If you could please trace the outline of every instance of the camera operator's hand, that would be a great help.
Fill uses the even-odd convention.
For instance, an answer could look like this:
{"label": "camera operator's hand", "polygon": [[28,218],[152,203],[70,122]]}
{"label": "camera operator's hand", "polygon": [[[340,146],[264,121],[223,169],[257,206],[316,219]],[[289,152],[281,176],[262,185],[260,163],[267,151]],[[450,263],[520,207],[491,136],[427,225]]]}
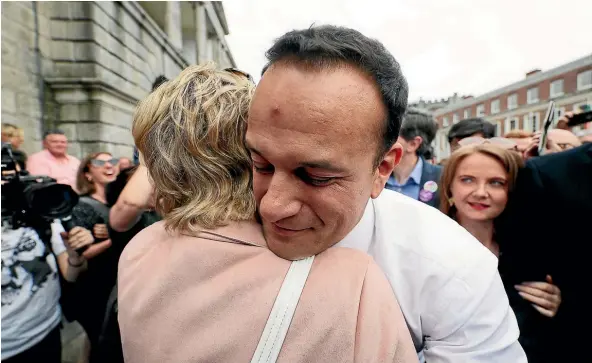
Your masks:
{"label": "camera operator's hand", "polygon": [[64,241],[64,243],[69,252],[74,252],[79,249],[90,245],[94,242],[94,238],[89,230],[78,226],[76,226],[69,231],[71,232],[62,232],[61,235]]}
{"label": "camera operator's hand", "polygon": [[112,244],[111,239],[107,239],[107,240],[93,244],[82,253],[82,257],[86,258],[88,260],[93,258],[107,250],[107,249],[111,247]]}
{"label": "camera operator's hand", "polygon": [[109,238],[108,230],[106,224],[95,224],[93,228],[93,234],[96,239],[104,239]]}

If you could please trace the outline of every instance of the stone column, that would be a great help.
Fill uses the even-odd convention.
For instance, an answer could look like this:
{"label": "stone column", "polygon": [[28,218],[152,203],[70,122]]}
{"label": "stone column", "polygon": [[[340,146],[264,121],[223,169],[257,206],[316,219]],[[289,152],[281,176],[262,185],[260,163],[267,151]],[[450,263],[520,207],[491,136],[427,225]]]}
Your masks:
{"label": "stone column", "polygon": [[207,27],[206,12],[205,5],[201,3],[197,3],[195,10],[196,22],[195,20],[196,28],[196,37],[197,47],[196,45],[197,61],[199,65],[208,61],[207,53],[208,53],[207,49],[208,45],[207,36]]}
{"label": "stone column", "polygon": [[171,44],[178,49],[182,49],[181,9],[180,2],[176,1],[166,1],[165,31],[169,38]]}

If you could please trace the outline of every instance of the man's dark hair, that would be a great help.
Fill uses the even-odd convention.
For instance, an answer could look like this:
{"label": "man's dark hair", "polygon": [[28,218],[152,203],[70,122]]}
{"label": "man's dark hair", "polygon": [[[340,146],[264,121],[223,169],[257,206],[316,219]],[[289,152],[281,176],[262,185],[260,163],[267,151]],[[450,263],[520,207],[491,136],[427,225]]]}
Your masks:
{"label": "man's dark hair", "polygon": [[413,108],[409,108],[404,116],[402,125],[399,133],[402,138],[409,141],[418,136],[422,137],[422,142],[420,146],[416,151],[417,156],[430,156],[433,151],[431,148],[431,144],[435,137],[438,127],[431,114]]}
{"label": "man's dark hair", "polygon": [[374,79],[379,89],[388,112],[385,128],[382,136],[383,140],[377,160],[378,163],[397,140],[403,116],[407,106],[408,96],[408,86],[398,63],[388,50],[378,41],[367,37],[353,29],[328,25],[317,27],[313,26],[307,29],[290,31],[278,39],[266,53],[268,63],[264,68],[263,73],[276,63],[281,62],[299,64],[316,69],[332,68],[341,64],[350,64],[364,71]]}
{"label": "man's dark hair", "polygon": [[165,76],[161,75],[155,79],[155,80],[152,86],[152,92],[156,90],[159,86],[168,81],[168,80]]}
{"label": "man's dark hair", "polygon": [[43,137],[44,141],[46,137],[50,135],[65,135],[64,131],[63,131],[59,129],[50,129],[45,132]]}
{"label": "man's dark hair", "polygon": [[495,135],[496,127],[492,124],[480,118],[471,118],[469,119],[465,119],[453,125],[450,130],[448,136],[448,141],[451,142],[455,138],[459,139],[459,140],[473,135],[479,133],[483,134],[484,138],[493,138]]}

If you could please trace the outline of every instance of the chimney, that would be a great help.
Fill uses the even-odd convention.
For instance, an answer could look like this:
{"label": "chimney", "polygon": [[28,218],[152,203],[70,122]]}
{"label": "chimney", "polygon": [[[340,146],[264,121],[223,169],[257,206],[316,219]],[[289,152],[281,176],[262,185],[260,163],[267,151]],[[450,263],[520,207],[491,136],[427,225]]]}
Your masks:
{"label": "chimney", "polygon": [[537,74],[541,72],[541,69],[535,69],[533,70],[532,70],[526,73],[526,77],[529,77],[533,75]]}

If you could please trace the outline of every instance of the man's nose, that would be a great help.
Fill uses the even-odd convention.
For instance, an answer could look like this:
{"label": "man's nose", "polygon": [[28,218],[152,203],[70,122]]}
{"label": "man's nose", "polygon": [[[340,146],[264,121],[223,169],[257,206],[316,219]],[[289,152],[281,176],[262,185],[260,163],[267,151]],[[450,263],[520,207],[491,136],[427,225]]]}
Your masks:
{"label": "man's nose", "polygon": [[288,175],[276,172],[272,177],[267,190],[260,202],[259,208],[259,212],[262,218],[270,222],[276,222],[295,215],[301,210],[301,202],[297,200],[298,188],[297,181],[293,179]]}

